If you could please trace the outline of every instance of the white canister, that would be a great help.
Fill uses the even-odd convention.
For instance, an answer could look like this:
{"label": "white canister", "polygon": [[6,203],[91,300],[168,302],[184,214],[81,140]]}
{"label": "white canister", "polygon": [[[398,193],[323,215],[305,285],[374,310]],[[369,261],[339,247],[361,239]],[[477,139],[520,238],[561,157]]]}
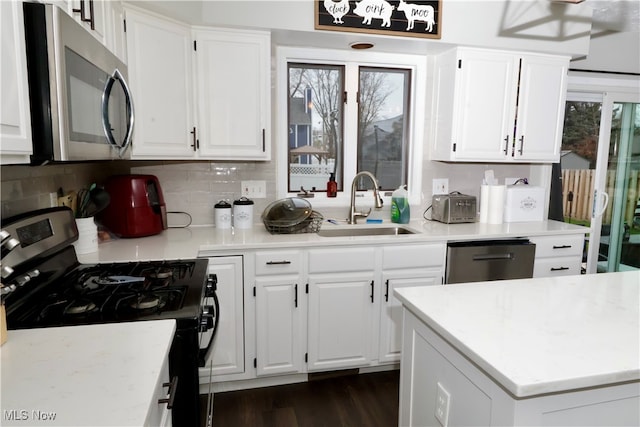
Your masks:
{"label": "white canister", "polygon": [[242,197],[239,199],[234,201],[233,215],[234,219],[234,227],[238,229],[248,229],[252,228],[253,222],[253,214],[254,202],[246,197]]}
{"label": "white canister", "polygon": [[96,252],[98,249],[98,230],[93,217],[86,218],[76,218],[76,222],[78,230],[78,240],[73,243],[77,254],[84,254]]}
{"label": "white canister", "polygon": [[216,228],[221,229],[230,229],[232,222],[232,206],[227,202],[222,200],[214,205],[214,219]]}

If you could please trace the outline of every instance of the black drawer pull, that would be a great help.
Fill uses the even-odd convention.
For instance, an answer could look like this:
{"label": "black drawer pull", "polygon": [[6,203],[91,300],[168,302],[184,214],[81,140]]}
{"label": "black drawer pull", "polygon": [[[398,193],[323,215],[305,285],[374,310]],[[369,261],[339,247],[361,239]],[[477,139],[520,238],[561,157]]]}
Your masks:
{"label": "black drawer pull", "polygon": [[172,409],[174,404],[175,397],[178,380],[178,376],[174,376],[169,383],[163,383],[163,387],[168,387],[169,398],[158,399],[158,403],[161,404],[167,403],[167,409]]}
{"label": "black drawer pull", "polygon": [[569,267],[554,267],[550,268],[550,271],[558,271],[569,270]]}
{"label": "black drawer pull", "polygon": [[266,262],[266,265],[286,265],[291,264],[291,261],[284,260],[282,261],[270,261]]}
{"label": "black drawer pull", "polygon": [[571,245],[555,245],[554,244],[553,249],[563,249],[570,248],[573,246]]}

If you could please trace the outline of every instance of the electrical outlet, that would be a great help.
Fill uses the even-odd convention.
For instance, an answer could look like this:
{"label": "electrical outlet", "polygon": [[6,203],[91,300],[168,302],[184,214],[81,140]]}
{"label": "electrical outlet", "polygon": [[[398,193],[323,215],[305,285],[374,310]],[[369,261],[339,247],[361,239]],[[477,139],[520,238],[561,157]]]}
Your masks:
{"label": "electrical outlet", "polygon": [[50,192],[49,194],[49,198],[50,202],[49,203],[50,207],[57,207],[58,205],[58,196],[57,192]]}
{"label": "electrical outlet", "polygon": [[432,183],[433,187],[432,191],[432,195],[443,194],[447,194],[449,193],[448,186],[448,180],[447,178],[444,178],[440,179],[433,179]]}
{"label": "electrical outlet", "polygon": [[443,427],[447,427],[448,423],[448,419],[450,406],[450,395],[444,388],[439,381],[437,384],[437,390],[435,410],[435,417],[440,423]]}
{"label": "electrical outlet", "polygon": [[241,195],[250,199],[266,198],[266,181],[241,181]]}

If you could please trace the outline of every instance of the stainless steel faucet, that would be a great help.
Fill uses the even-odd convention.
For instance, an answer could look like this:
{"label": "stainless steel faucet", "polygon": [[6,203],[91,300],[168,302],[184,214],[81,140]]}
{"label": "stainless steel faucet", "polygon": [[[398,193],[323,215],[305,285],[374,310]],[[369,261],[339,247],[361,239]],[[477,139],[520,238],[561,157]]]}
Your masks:
{"label": "stainless steel faucet", "polygon": [[373,174],[367,171],[362,171],[356,174],[352,182],[351,189],[351,195],[349,215],[348,222],[350,224],[356,224],[357,218],[360,217],[365,218],[371,213],[371,207],[367,213],[361,212],[357,212],[355,209],[355,200],[356,188],[357,182],[359,178],[364,176],[369,177],[373,184],[373,188],[375,203],[375,207],[378,209],[383,206],[383,201],[379,193],[378,189],[379,185],[377,180]]}

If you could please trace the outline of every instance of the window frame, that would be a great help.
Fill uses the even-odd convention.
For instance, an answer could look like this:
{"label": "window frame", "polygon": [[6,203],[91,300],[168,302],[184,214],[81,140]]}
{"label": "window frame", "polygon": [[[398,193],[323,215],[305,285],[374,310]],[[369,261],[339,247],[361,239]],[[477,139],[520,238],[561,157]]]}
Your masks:
{"label": "window frame", "polygon": [[[343,109],[344,141],[356,140],[357,136],[357,124],[358,106],[356,100],[359,81],[359,67],[391,68],[395,69],[402,68],[411,70],[411,77],[408,107],[408,177],[409,202],[414,205],[421,203],[422,183],[423,151],[426,139],[426,109],[427,59],[426,55],[393,54],[385,53],[326,49],[302,48],[279,46],[276,50],[276,75],[275,88],[276,112],[274,122],[275,131],[276,171],[277,198],[295,197],[297,193],[288,191],[288,63],[297,63],[335,65],[343,65],[345,69],[345,89],[347,93],[347,103]],[[344,175],[343,188],[335,198],[326,197],[326,193],[318,193],[311,201],[314,207],[331,207],[348,206],[350,202],[350,186],[357,169],[357,145],[344,145]],[[385,206],[390,206],[391,196],[390,191],[383,194]],[[359,203],[369,203],[369,198],[361,198]],[[352,116],[353,120],[348,122],[347,118]]]}

